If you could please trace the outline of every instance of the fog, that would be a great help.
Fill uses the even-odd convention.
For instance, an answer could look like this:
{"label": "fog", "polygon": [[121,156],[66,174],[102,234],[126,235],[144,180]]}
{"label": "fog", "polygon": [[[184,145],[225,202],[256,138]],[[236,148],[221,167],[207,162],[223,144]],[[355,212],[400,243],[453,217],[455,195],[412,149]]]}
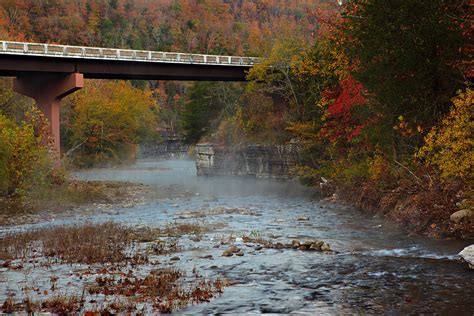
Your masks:
{"label": "fog", "polygon": [[266,195],[305,196],[309,197],[316,195],[315,190],[304,186],[296,181],[288,181],[269,179],[257,179],[253,177],[235,177],[219,176],[209,177],[196,175],[196,171],[195,162],[190,160],[169,160],[159,161],[151,160],[140,160],[131,165],[121,166],[111,169],[92,169],[75,173],[74,178],[83,180],[117,181],[139,183],[155,187],[159,190],[165,190],[169,194],[184,192],[210,197]]}

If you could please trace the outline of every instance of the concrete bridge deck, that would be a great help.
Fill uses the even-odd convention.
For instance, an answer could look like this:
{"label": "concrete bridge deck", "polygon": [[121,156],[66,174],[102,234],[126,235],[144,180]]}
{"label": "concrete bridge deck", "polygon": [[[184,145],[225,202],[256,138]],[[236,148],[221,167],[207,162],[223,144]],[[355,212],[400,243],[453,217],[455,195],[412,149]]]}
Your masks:
{"label": "concrete bridge deck", "polygon": [[50,133],[53,138],[55,151],[60,152],[60,100],[66,96],[84,87],[84,78],[99,79],[131,79],[154,80],[191,80],[214,81],[246,81],[246,73],[253,65],[260,62],[259,58],[236,56],[227,56],[150,51],[109,48],[88,47],[35,43],[4,41],[0,41],[0,76],[15,76],[13,90],[34,99],[38,107],[50,122]]}
{"label": "concrete bridge deck", "polygon": [[246,71],[261,60],[254,57],[211,55],[137,50],[61,45],[20,42],[0,41],[0,76],[16,76],[27,73],[47,72],[52,73],[82,73],[85,78],[98,79],[133,79],[156,80],[188,80],[241,81],[245,80]]}

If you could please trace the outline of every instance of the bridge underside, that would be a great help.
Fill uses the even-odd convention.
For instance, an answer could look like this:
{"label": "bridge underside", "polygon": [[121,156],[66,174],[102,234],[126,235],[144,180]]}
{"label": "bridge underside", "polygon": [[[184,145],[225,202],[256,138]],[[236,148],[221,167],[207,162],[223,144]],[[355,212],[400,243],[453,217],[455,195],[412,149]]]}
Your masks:
{"label": "bridge underside", "polygon": [[0,76],[11,76],[16,77],[14,84],[14,91],[32,98],[36,101],[38,107],[50,122],[50,134],[53,139],[53,146],[58,154],[57,164],[59,165],[60,139],[60,132],[59,127],[60,117],[59,104],[61,99],[69,94],[82,88],[84,78],[93,79],[125,79],[148,80],[172,80],[195,81],[245,81],[246,73],[250,68],[250,66],[215,65],[154,62],[94,59],[66,58],[58,58],[21,55],[0,55]]}
{"label": "bridge underside", "polygon": [[37,73],[61,73],[66,74],[75,73],[79,73],[83,74],[84,78],[93,79],[126,79],[149,80],[173,80],[196,81],[245,81],[246,73],[251,67],[242,66],[220,65],[186,64],[113,60],[105,60],[66,58],[58,58],[31,56],[0,55],[0,76],[26,76]]}

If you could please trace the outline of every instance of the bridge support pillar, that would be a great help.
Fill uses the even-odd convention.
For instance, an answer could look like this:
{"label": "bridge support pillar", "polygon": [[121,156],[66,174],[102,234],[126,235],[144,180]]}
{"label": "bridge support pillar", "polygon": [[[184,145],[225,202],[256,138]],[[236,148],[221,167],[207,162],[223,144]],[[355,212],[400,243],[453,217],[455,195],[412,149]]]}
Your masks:
{"label": "bridge support pillar", "polygon": [[60,145],[60,112],[59,108],[60,100],[70,94],[82,88],[84,84],[83,74],[78,73],[66,74],[46,74],[36,74],[20,76],[15,79],[13,88],[15,92],[33,98],[36,102],[39,109],[44,113],[45,117],[49,120],[51,129],[50,132],[54,140],[54,149],[57,151],[59,163]]}

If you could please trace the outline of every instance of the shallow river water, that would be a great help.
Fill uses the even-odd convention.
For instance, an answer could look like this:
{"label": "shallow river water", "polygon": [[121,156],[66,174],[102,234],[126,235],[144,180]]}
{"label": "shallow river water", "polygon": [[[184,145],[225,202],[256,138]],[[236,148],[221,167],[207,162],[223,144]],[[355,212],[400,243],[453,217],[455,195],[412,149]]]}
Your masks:
{"label": "shallow river water", "polygon": [[[102,222],[113,221],[140,227],[158,227],[168,223],[218,223],[223,226],[203,234],[200,241],[185,238],[182,244],[185,250],[179,253],[180,260],[173,264],[188,271],[196,267],[208,278],[220,276],[232,281],[232,285],[225,288],[224,293],[208,303],[193,305],[179,311],[184,314],[241,313],[348,314],[384,313],[389,314],[433,313],[457,315],[474,315],[474,273],[456,255],[468,242],[442,241],[406,235],[391,222],[345,206],[320,202],[320,198],[310,189],[293,182],[218,177],[214,178],[196,177],[193,161],[140,161],[129,167],[85,171],[75,174],[78,179],[123,181],[143,183],[156,187],[156,197],[146,203],[104,214],[89,215],[55,222],[61,224],[82,221]],[[258,249],[253,245],[243,244],[242,235],[251,235],[286,243],[294,239],[303,240],[320,239],[329,243],[334,252],[311,252],[288,249]],[[221,257],[222,252],[227,248],[217,242],[226,236],[235,236],[234,243],[243,250],[244,256]],[[7,282],[21,277],[2,270],[0,299],[20,287]],[[237,213],[227,212],[196,218],[191,211],[218,208],[238,208],[248,211]],[[26,229],[44,224],[21,226]],[[12,226],[8,230],[21,228]]]}

